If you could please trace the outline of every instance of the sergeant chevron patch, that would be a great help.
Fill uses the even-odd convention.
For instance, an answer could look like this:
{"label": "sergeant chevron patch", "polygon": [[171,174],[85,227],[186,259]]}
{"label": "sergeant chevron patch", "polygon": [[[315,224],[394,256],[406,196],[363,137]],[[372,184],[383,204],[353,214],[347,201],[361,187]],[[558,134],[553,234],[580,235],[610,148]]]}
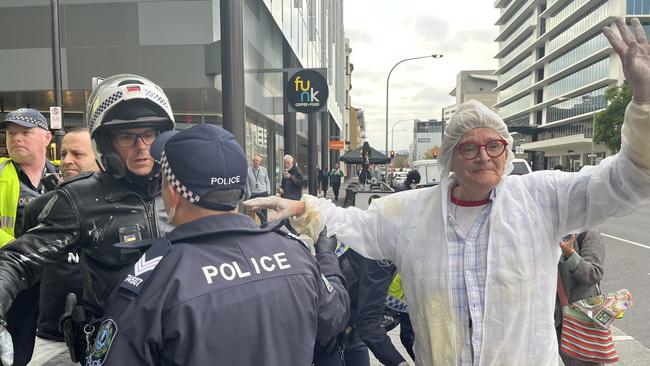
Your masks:
{"label": "sergeant chevron patch", "polygon": [[134,272],[135,276],[139,276],[143,273],[149,272],[155,268],[163,257],[164,256],[159,256],[154,258],[150,260],[146,260],[146,252],[138,261],[135,265]]}

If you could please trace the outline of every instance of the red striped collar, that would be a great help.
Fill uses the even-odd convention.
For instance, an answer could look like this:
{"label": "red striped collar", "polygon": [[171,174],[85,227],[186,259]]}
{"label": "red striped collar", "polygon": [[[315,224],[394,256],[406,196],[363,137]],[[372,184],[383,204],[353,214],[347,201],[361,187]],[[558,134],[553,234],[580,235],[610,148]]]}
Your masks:
{"label": "red striped collar", "polygon": [[488,204],[491,200],[490,198],[482,199],[484,200],[474,201],[467,201],[458,199],[451,195],[451,202],[458,206],[465,207],[476,207]]}

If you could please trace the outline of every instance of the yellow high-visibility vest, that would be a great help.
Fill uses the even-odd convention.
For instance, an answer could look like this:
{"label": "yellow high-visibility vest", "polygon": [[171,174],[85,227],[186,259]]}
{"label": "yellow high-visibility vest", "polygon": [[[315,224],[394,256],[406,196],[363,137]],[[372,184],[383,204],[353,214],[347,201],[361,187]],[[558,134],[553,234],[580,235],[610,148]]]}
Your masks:
{"label": "yellow high-visibility vest", "polygon": [[0,247],[4,246],[9,242],[14,239],[14,232],[16,220],[18,203],[20,192],[20,184],[15,166],[10,158],[0,158]]}

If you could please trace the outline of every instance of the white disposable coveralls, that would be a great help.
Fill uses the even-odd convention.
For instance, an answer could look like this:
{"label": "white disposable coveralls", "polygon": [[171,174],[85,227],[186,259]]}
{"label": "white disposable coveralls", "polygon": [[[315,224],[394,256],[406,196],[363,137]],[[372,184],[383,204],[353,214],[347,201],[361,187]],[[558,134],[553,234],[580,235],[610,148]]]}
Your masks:
{"label": "white disposable coveralls", "polygon": [[[650,137],[650,106],[631,103],[626,114],[621,153],[606,159],[596,167],[588,167],[577,173],[541,171],[522,176],[505,176],[497,187],[489,220],[489,242],[484,314],[484,335],[479,365],[558,365],[558,353],[553,316],[559,255],[558,244],[562,236],[569,232],[578,232],[595,226],[609,217],[629,214],[637,207],[650,201],[650,143],[644,140]],[[465,329],[452,312],[447,234],[447,203],[454,178],[445,178],[439,186],[397,193],[374,201],[366,212],[356,208],[340,208],[323,199],[305,197],[306,213],[291,222],[297,230],[314,235],[326,224],[329,232],[363,255],[375,259],[387,258],[394,262],[400,272],[416,336],[415,351],[417,365],[457,365]]]}

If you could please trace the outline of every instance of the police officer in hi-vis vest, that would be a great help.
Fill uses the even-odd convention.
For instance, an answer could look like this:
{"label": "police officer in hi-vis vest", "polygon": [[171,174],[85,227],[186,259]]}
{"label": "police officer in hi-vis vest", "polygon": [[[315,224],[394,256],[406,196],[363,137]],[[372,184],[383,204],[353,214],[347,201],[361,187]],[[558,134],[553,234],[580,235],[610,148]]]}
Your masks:
{"label": "police officer in hi-vis vest", "polygon": [[244,152],[230,133],[214,125],[196,125],[169,137],[170,133],[163,134],[151,149],[154,158],[163,145],[160,160],[162,168],[162,194],[168,215],[175,229],[161,238],[137,243],[118,244],[121,249],[148,248],[109,299],[104,319],[86,365],[212,365],[216,364],[246,366],[261,365],[310,366],[316,338],[332,337],[343,329],[349,317],[349,300],[335,254],[336,238],[322,237],[315,246],[316,256],[296,237],[279,230],[281,220],[259,227],[250,217],[237,213],[237,206],[245,198],[248,168]]}
{"label": "police officer in hi-vis vest", "polygon": [[[34,199],[54,187],[55,183],[48,185],[43,180],[47,175],[56,175],[56,167],[46,158],[46,151],[52,137],[46,118],[37,110],[29,108],[22,108],[8,114],[0,124],[0,129],[4,130],[9,158],[0,158],[0,248],[23,233],[23,218],[26,206]],[[9,310],[5,318],[8,324],[8,328],[13,338],[16,356],[14,364],[19,366],[27,364],[33,352],[36,331],[34,326],[25,328],[24,323],[35,324],[38,316],[38,302],[39,286],[35,285],[22,291],[17,295],[15,303]],[[58,178],[54,176],[54,183]]]}

